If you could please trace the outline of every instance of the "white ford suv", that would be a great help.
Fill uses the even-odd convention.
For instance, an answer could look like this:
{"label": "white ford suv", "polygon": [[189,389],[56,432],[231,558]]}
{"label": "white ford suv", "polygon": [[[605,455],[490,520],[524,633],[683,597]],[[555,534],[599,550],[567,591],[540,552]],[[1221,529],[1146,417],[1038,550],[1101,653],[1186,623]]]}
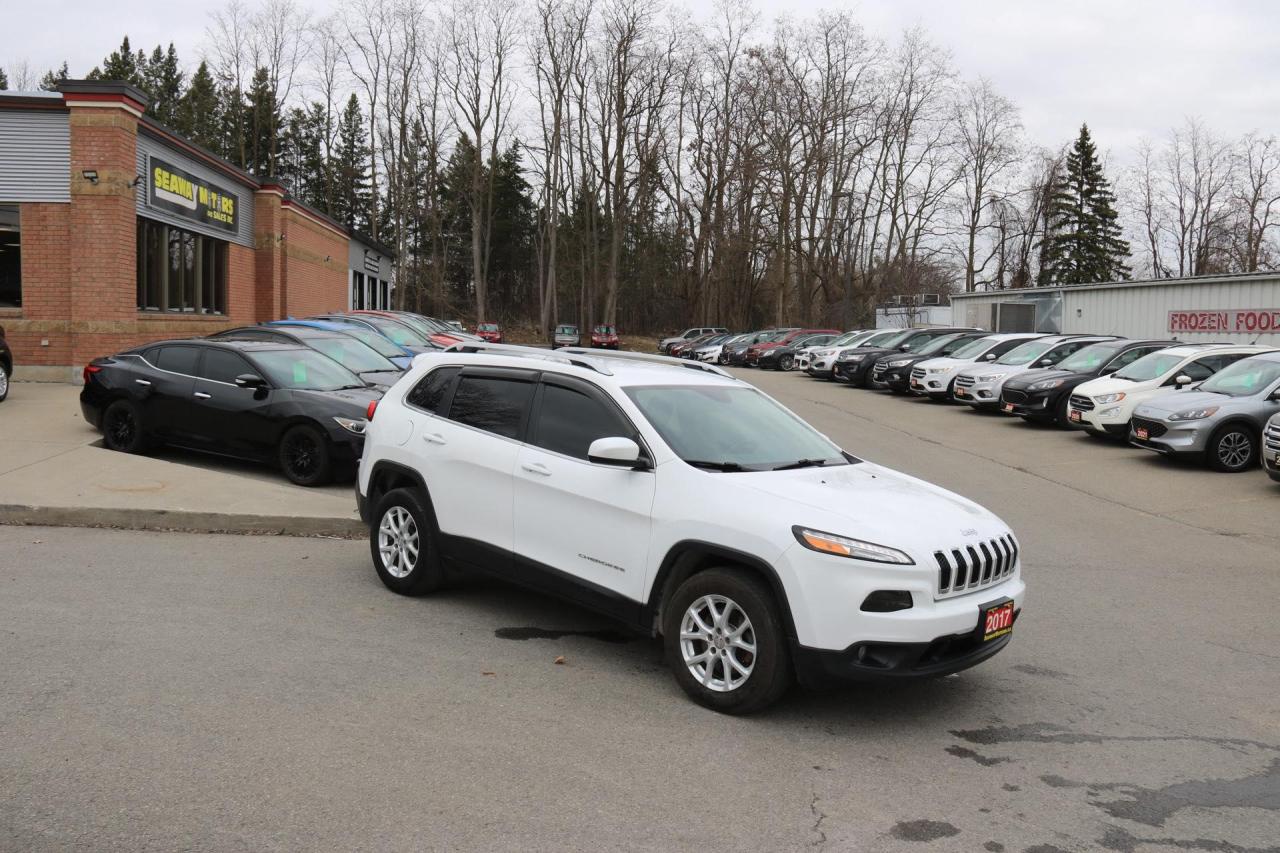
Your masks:
{"label": "white ford suv", "polygon": [[1019,544],[1002,520],[962,496],[849,455],[764,393],[711,365],[637,353],[534,349],[470,343],[416,361],[379,402],[368,423],[357,487],[376,571],[387,588],[405,595],[427,594],[456,573],[483,572],[563,596],[661,638],[678,684],[697,702],[725,713],[747,713],[776,701],[791,683],[943,675],[975,665],[1004,649],[1024,598]]}

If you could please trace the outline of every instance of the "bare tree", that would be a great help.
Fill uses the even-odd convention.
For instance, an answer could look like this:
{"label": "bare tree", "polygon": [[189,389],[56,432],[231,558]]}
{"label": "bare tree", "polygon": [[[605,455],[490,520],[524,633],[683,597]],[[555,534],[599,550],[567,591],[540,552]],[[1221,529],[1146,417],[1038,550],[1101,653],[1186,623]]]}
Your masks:
{"label": "bare tree", "polygon": [[[206,29],[206,37],[211,46],[211,56],[216,73],[223,86],[230,88],[230,96],[237,105],[243,100],[246,76],[251,73],[253,21],[248,7],[240,0],[231,0],[224,7],[211,13],[211,23]],[[232,109],[230,147],[238,154],[238,163],[246,163],[246,131],[243,109]]]}
{"label": "bare tree", "polygon": [[980,239],[989,225],[989,210],[1003,198],[1004,192],[998,184],[1019,161],[1018,136],[1021,126],[1016,107],[993,89],[989,81],[981,79],[963,87],[953,108],[959,160],[961,197],[960,208],[966,293],[974,291],[979,276],[983,275],[994,252],[979,261]]}
{"label": "bare tree", "polygon": [[1269,232],[1276,226],[1277,206],[1280,202],[1280,145],[1275,137],[1249,133],[1241,140],[1237,154],[1236,183],[1232,193],[1237,223],[1233,229],[1239,268],[1250,273],[1259,269],[1267,259],[1267,240]]}

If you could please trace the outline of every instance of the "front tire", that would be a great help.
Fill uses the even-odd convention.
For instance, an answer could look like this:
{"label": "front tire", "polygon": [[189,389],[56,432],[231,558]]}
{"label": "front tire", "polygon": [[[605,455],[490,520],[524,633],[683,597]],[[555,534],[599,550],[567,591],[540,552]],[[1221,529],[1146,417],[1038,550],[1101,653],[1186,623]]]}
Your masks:
{"label": "front tire", "polygon": [[1236,473],[1254,469],[1258,466],[1259,444],[1258,438],[1246,427],[1240,424],[1229,424],[1215,432],[1211,438],[1206,452],[1210,466],[1218,472]]}
{"label": "front tire", "polygon": [[113,402],[106,409],[102,418],[102,431],[105,446],[109,449],[125,453],[138,454],[146,451],[148,444],[144,430],[141,411],[135,403],[125,398]]}
{"label": "front tire", "polygon": [[793,356],[788,355],[784,355],[779,359],[778,369],[781,371],[790,371],[794,369],[795,364]]}
{"label": "front tire", "polygon": [[773,594],[765,584],[745,571],[716,567],[693,575],[681,584],[664,607],[664,650],[676,681],[691,699],[707,708],[729,714],[746,714],[758,711],[779,700],[791,683],[791,670],[787,642]]}
{"label": "front tire", "polygon": [[314,426],[303,424],[291,428],[282,436],[278,449],[278,459],[281,469],[287,478],[295,484],[310,487],[328,483],[332,478],[332,456],[327,438]]}
{"label": "front tire", "polygon": [[7,397],[9,390],[10,378],[10,369],[2,363],[0,363],[0,402],[3,402]]}
{"label": "front tire", "polygon": [[387,588],[400,595],[419,596],[437,590],[444,578],[436,541],[433,517],[419,493],[411,489],[401,488],[390,491],[376,503],[370,527],[370,550],[373,563],[380,579]]}

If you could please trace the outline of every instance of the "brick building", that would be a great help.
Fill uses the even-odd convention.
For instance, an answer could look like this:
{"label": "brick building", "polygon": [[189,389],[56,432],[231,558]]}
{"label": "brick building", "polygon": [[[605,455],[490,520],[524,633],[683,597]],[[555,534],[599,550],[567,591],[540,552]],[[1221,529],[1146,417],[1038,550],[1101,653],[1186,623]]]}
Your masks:
{"label": "brick building", "polygon": [[103,81],[66,81],[56,93],[0,93],[0,321],[15,356],[16,378],[74,379],[86,361],[148,340],[209,334],[226,327],[343,309],[390,307],[393,252],[292,198],[282,185],[246,173],[143,115],[148,96],[130,85]]}

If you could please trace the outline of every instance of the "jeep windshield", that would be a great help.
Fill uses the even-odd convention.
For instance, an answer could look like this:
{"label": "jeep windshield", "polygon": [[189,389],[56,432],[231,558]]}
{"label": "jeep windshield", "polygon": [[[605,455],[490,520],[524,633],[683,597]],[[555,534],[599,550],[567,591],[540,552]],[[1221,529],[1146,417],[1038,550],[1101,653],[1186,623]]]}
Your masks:
{"label": "jeep windshield", "polygon": [[625,392],[672,450],[688,464],[713,471],[732,472],[849,464],[849,459],[830,441],[766,396],[753,388],[739,387],[682,385],[678,386],[637,386],[625,388]]}

